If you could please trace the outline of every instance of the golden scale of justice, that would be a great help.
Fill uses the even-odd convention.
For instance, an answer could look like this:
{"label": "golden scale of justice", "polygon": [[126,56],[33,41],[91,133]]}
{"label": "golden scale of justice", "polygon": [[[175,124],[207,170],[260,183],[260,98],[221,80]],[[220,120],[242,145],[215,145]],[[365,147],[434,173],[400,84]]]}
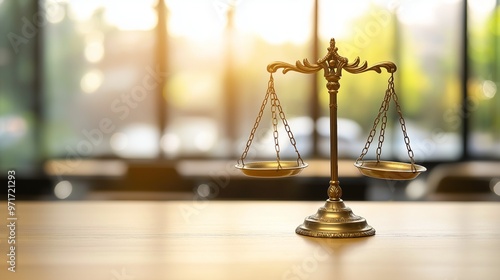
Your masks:
{"label": "golden scale of justice", "polygon": [[[354,214],[341,198],[342,192],[338,179],[337,128],[337,94],[340,87],[339,81],[343,70],[353,74],[357,74],[369,71],[381,72],[384,67],[390,75],[388,82],[388,87],[364,148],[354,164],[363,175],[379,179],[394,180],[412,180],[422,172],[427,171],[425,167],[415,164],[414,156],[407,133],[406,126],[394,87],[394,73],[398,69],[393,62],[381,62],[368,68],[367,62],[361,63],[358,56],[351,64],[346,58],[339,55],[332,37],[327,55],[313,64],[306,59],[301,62],[297,61],[295,65],[283,62],[273,62],[266,67],[270,77],[266,94],[244,150],[236,166],[247,176],[258,177],[283,177],[296,175],[308,166],[302,159],[296,146],[296,142],[287,121],[281,105],[274,88],[273,73],[282,68],[283,75],[290,71],[310,74],[323,70],[330,99],[329,103],[330,113],[330,157],[331,179],[329,183],[328,196],[324,206],[320,207],[316,214],[306,217],[303,223],[296,228],[296,234],[314,237],[333,238],[346,238],[371,236],[375,234],[375,229],[370,226],[364,218]],[[394,101],[407,150],[410,162],[406,163],[380,160],[381,153],[387,121],[387,113],[391,100]],[[270,99],[273,133],[276,155],[276,161],[245,162],[249,150],[262,117],[265,107]],[[278,141],[278,115],[281,120],[291,143],[297,155],[297,161],[281,161],[280,156],[280,147]],[[376,134],[378,125],[381,122],[376,153],[376,160],[363,160]]]}

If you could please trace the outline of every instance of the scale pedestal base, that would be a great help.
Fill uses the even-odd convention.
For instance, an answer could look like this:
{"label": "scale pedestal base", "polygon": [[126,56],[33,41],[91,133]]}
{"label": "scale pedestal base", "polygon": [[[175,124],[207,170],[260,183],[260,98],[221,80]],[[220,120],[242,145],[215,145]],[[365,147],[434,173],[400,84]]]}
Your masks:
{"label": "scale pedestal base", "polygon": [[[327,55],[311,64],[307,59],[297,61],[295,65],[283,62],[273,62],[267,66],[270,77],[266,94],[244,150],[236,167],[248,176],[267,177],[281,177],[295,175],[308,165],[303,162],[296,146],[296,142],[275,91],[273,75],[278,69],[282,69],[283,74],[292,71],[313,74],[323,69],[329,96],[330,126],[330,160],[331,174],[330,185],[327,192],[329,197],[324,206],[318,209],[317,213],[306,218],[303,224],[296,228],[296,234],[314,237],[333,238],[346,238],[372,236],[376,231],[368,224],[364,218],[356,215],[345,205],[341,198],[342,194],[338,179],[338,149],[337,96],[340,85],[339,81],[343,70],[353,74],[357,74],[369,71],[381,72],[384,67],[390,75],[382,104],[360,156],[356,161],[356,165],[362,174],[376,178],[395,180],[407,180],[415,178],[421,172],[426,171],[424,167],[415,165],[406,126],[395,90],[394,75],[397,69],[396,65],[391,62],[382,62],[369,67],[366,62],[361,63],[359,57],[349,64],[348,58],[338,55],[335,39],[331,38]],[[391,99],[395,104],[411,164],[384,161],[379,161],[387,120],[387,113]],[[244,161],[248,154],[249,149],[263,115],[263,111],[270,98],[276,158],[276,162],[257,162],[244,165]],[[282,120],[284,128],[297,155],[296,162],[290,161],[286,162],[280,161],[277,125],[279,121],[277,115]],[[363,161],[364,158],[377,131],[377,126],[382,121],[377,152],[377,161]]]}
{"label": "scale pedestal base", "polygon": [[316,214],[306,217],[304,223],[296,228],[296,233],[302,235],[313,237],[332,238],[350,238],[371,236],[375,234],[375,230],[371,226],[367,224],[366,220],[362,217],[355,215],[350,208],[346,207],[342,199],[332,200],[328,199],[323,207],[319,208]]}

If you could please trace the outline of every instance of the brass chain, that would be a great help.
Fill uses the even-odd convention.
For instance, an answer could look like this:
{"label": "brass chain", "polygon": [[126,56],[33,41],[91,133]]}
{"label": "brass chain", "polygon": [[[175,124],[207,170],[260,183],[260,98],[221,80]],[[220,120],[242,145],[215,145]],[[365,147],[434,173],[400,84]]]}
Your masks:
{"label": "brass chain", "polygon": [[279,140],[278,128],[278,124],[277,111],[276,113],[277,107],[277,96],[274,90],[274,86],[272,84],[271,93],[270,91],[271,97],[271,112],[273,131],[273,136],[275,148],[276,155],[276,159],[278,164],[278,169],[282,168],[280,161],[280,154],[279,156],[280,151]]}
{"label": "brass chain", "polygon": [[374,121],[373,126],[370,132],[366,143],[363,149],[361,154],[356,161],[357,162],[361,161],[367,153],[370,146],[375,136],[377,127],[382,117],[382,122],[381,129],[379,134],[378,145],[376,153],[376,159],[379,163],[382,150],[382,146],[385,139],[385,131],[387,123],[387,112],[389,108],[389,104],[391,99],[395,100],[394,101],[399,118],[399,122],[402,130],[406,147],[410,160],[412,167],[412,171],[416,171],[413,151],[410,145],[410,140],[407,133],[406,124],[402,114],[401,106],[400,106],[396,92],[395,93],[394,78],[393,74],[392,72],[388,82],[388,87],[385,94],[384,99],[381,105],[378,113]]}
{"label": "brass chain", "polygon": [[389,104],[391,99],[392,92],[388,86],[384,98],[380,107],[377,115],[374,121],[373,125],[361,154],[356,161],[357,162],[361,161],[367,153],[372,142],[376,134],[377,127],[381,119],[382,114],[383,115],[382,122],[382,128],[379,137],[379,144],[377,150],[377,161],[381,160],[380,159],[380,155],[385,135],[385,129],[387,121],[387,116],[386,114],[389,108]]}
{"label": "brass chain", "polygon": [[404,137],[404,141],[407,149],[408,156],[409,156],[412,169],[413,172],[416,172],[416,170],[414,158],[414,153],[412,149],[411,150],[409,135],[408,137],[405,121],[403,117],[402,112],[400,105],[398,101],[398,98],[394,88],[394,82],[393,75],[391,72],[391,77],[389,80],[389,87],[392,92],[392,97],[395,103],[398,115],[399,115],[399,121],[402,131]]}
{"label": "brass chain", "polygon": [[388,110],[384,111],[382,118],[381,131],[380,129],[379,135],[378,146],[376,152],[376,159],[379,163],[382,150],[383,143],[385,139],[385,130],[387,122],[387,111]]}
{"label": "brass chain", "polygon": [[[296,141],[289,125],[284,112],[281,105],[273,86],[273,89],[271,94],[271,98],[272,100],[274,95],[274,102],[271,103],[277,108],[284,127],[289,139],[291,144],[294,148],[295,152],[297,155],[297,162],[300,166],[300,164],[304,164],[304,162],[298,150],[296,145]],[[276,152],[277,150],[277,159],[279,163],[279,153],[278,155],[279,148],[279,144],[276,140],[278,138],[275,138]],[[273,127],[274,125],[274,115],[273,117]],[[277,132],[275,129],[276,133],[276,137],[277,136]],[[276,129],[276,127],[273,128]]]}
{"label": "brass chain", "polygon": [[246,146],[243,153],[238,161],[238,165],[241,162],[242,165],[244,165],[244,159],[247,157],[249,149],[255,136],[256,131],[259,125],[261,120],[270,95],[271,90],[271,84],[273,80],[272,73],[270,79],[268,83],[268,88],[266,94],[262,103],[257,117],[253,127],[250,133],[249,139],[247,141]]}
{"label": "brass chain", "polygon": [[280,161],[280,152],[278,128],[278,115],[282,121],[288,136],[293,147],[298,157],[297,164],[304,163],[296,146],[296,141],[291,130],[281,105],[274,88],[274,80],[271,72],[266,94],[262,103],[257,117],[246,144],[246,146],[238,162],[244,165],[244,159],[247,157],[249,149],[255,136],[256,131],[259,125],[269,98],[271,99],[271,112],[273,131],[273,136],[275,147],[276,154],[276,158],[278,165],[278,169],[282,168]]}

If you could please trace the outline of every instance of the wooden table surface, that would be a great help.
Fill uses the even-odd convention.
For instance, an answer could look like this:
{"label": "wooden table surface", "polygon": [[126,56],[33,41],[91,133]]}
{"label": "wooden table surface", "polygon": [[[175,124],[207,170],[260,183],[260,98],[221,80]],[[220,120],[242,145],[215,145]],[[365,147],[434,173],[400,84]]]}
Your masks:
{"label": "wooden table surface", "polygon": [[[454,280],[471,279],[500,279],[500,204],[492,202],[459,203],[441,202],[345,202],[356,214],[362,216],[378,231],[374,237],[343,239],[317,239],[298,235],[293,232],[307,215],[313,214],[324,202],[233,202],[211,201],[168,201],[162,202],[138,201],[83,201],[79,202],[16,202],[16,229],[10,232],[6,202],[0,203],[0,216],[4,224],[0,231],[1,262],[0,279],[61,280],[91,280],[216,279],[424,279]],[[15,234],[16,272],[9,272],[7,237]]]}

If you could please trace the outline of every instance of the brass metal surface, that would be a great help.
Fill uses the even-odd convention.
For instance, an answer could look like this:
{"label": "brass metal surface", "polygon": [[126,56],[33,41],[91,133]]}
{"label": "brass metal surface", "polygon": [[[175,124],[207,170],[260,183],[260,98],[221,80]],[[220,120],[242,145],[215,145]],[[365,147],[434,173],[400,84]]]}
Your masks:
{"label": "brass metal surface", "polygon": [[324,206],[318,209],[316,214],[306,217],[303,224],[302,224],[296,228],[296,233],[307,236],[314,237],[339,238],[347,238],[371,236],[375,234],[375,230],[369,225],[367,223],[365,219],[354,214],[350,208],[345,206],[344,202],[341,200],[335,201],[327,200]]}
{"label": "brass metal surface", "polygon": [[[342,192],[338,178],[338,159],[337,96],[340,85],[339,81],[342,75],[342,70],[355,74],[371,71],[381,73],[384,68],[390,75],[387,90],[370,134],[360,156],[356,161],[356,165],[363,175],[381,179],[396,180],[406,180],[413,179],[426,169],[415,164],[405,123],[394,87],[394,74],[398,68],[391,62],[381,62],[369,67],[367,62],[361,62],[358,56],[353,62],[349,63],[348,59],[339,55],[334,38],[332,38],[326,55],[315,63],[311,63],[306,59],[296,61],[295,65],[283,62],[273,62],[267,66],[267,70],[271,75],[266,96],[249,138],[245,149],[236,167],[241,169],[245,175],[263,177],[282,177],[296,174],[306,166],[302,160],[297,150],[298,160],[294,162],[287,162],[294,165],[283,167],[284,162],[280,161],[276,127],[277,121],[276,115],[280,116],[283,121],[291,142],[296,149],[295,140],[289,128],[274,90],[272,74],[281,69],[283,74],[292,71],[310,74],[323,70],[329,95],[330,121],[330,165],[331,177],[327,193],[329,197],[324,206],[319,208],[316,214],[306,217],[303,223],[296,230],[297,234],[314,237],[343,238],[371,236],[375,234],[375,230],[369,226],[364,218],[353,214],[350,208],[346,207],[341,198]],[[271,95],[273,126],[276,151],[276,162],[265,162],[243,163],[250,145],[255,135],[255,131],[261,119],[263,110],[268,99]],[[387,121],[387,113],[391,99],[395,104],[411,164],[403,163],[380,161],[380,157]],[[363,161],[363,160],[375,135],[378,123],[382,123],[377,150],[377,162]],[[279,114],[275,113],[278,108]]]}
{"label": "brass metal surface", "polygon": [[[251,131],[244,150],[240,158],[236,167],[242,170],[245,175],[260,177],[280,177],[296,175],[299,172],[290,172],[292,169],[290,163],[285,163],[287,171],[286,170],[278,172],[269,172],[269,169],[277,170],[282,169],[282,161],[280,155],[281,148],[279,142],[278,122],[279,124],[278,116],[281,121],[289,138],[290,142],[294,149],[297,156],[297,168],[292,168],[301,170],[308,166],[303,161],[296,145],[296,141],[287,120],[284,112],[274,88],[274,80],[271,72],[266,93],[253,127]],[[276,155],[276,162],[258,162],[251,164],[250,168],[245,164],[245,160],[248,154],[251,145],[255,136],[256,131],[261,121],[266,106],[269,100],[271,104],[271,112],[273,132],[273,137]],[[262,168],[261,172],[258,171]]]}
{"label": "brass metal surface", "polygon": [[[413,172],[417,172],[414,159],[414,153],[411,147],[409,137],[407,133],[406,122],[405,122],[395,89],[393,72],[388,81],[388,87],[378,113],[373,123],[373,125],[361,154],[356,161],[356,163],[362,162],[364,157],[367,153],[374,138],[377,132],[378,123],[381,123],[378,140],[378,146],[376,149],[376,162],[380,163],[382,148],[385,138],[385,132],[388,118],[387,113],[389,108],[390,100],[394,101],[399,118],[399,121],[403,135],[404,142],[406,147],[408,156],[410,161],[410,165]],[[397,163],[393,162],[390,164],[378,164],[376,168],[378,172],[374,175],[373,172],[366,172],[367,176],[383,179],[400,179],[405,180],[405,178],[401,178],[395,174],[393,169],[395,165],[398,165],[397,169],[405,168],[408,166],[404,163]],[[417,176],[404,176],[411,180]],[[422,172],[427,169],[420,167],[418,171]],[[380,172],[382,171],[388,171],[386,172]]]}
{"label": "brass metal surface", "polygon": [[422,172],[426,171],[425,167],[415,164],[398,162],[390,161],[358,161],[354,163],[354,164],[363,175],[370,177],[379,179],[394,180],[411,180],[417,177]]}
{"label": "brass metal surface", "polygon": [[302,170],[308,166],[308,164],[301,162],[300,164],[296,161],[282,161],[278,162],[274,161],[262,161],[258,162],[254,162],[234,165],[235,167],[241,170],[245,175],[253,177],[284,177],[293,176],[299,174]]}
{"label": "brass metal surface", "polygon": [[[369,67],[366,61],[362,63],[358,56],[351,64],[348,59],[339,55],[334,37],[332,38],[326,55],[315,63],[311,63],[306,59],[296,61],[295,65],[284,62],[273,62],[267,66],[267,71],[273,73],[281,69],[283,74],[292,71],[311,74],[323,70],[324,77],[327,81],[326,85],[330,98],[329,104],[330,112],[330,155],[331,179],[327,193],[330,200],[340,200],[342,195],[342,190],[339,183],[338,176],[338,166],[337,162],[338,156],[338,140],[337,117],[338,106],[337,101],[337,96],[340,85],[339,81],[342,75],[342,70],[355,74],[363,73],[369,71],[374,71],[381,74],[383,68],[392,75],[389,81],[388,90],[384,99],[383,105],[393,98],[396,103],[399,111],[399,106],[394,90],[393,78],[392,74],[398,69],[393,62],[380,62]],[[389,106],[383,106],[382,109],[386,110]],[[364,148],[369,147],[369,142]],[[405,127],[402,132],[406,133]]]}

